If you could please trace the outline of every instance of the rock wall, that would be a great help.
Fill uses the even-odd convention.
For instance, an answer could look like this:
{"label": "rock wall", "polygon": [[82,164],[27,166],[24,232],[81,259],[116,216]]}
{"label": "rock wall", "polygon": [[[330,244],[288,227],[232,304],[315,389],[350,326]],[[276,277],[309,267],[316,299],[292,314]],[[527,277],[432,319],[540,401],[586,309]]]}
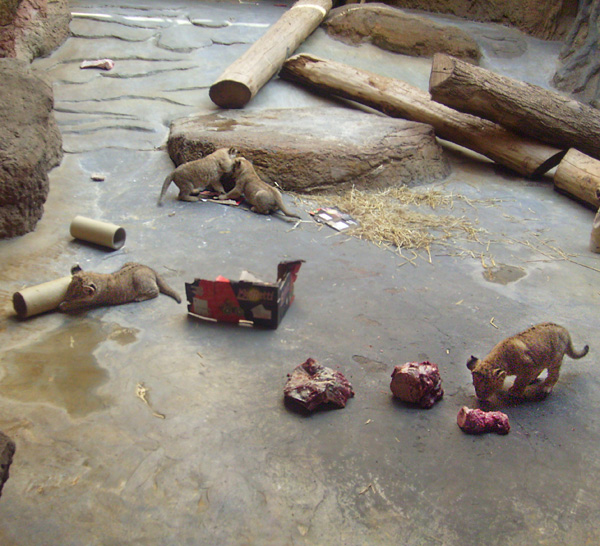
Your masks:
{"label": "rock wall", "polygon": [[37,57],[46,55],[60,45],[69,36],[70,10],[68,0],[0,0],[0,57],[16,57],[30,61]]}
{"label": "rock wall", "polygon": [[14,237],[32,231],[43,214],[43,207],[49,191],[48,171],[60,163],[62,156],[62,142],[53,113],[53,95],[51,86],[32,73],[27,62],[16,59],[0,59],[0,159],[0,238]]}
{"label": "rock wall", "polygon": [[560,60],[562,64],[555,74],[553,82],[557,88],[571,93],[573,97],[596,108],[600,108],[600,0],[581,0],[576,20],[565,40],[565,44],[560,55]]}
{"label": "rock wall", "polygon": [[562,37],[567,33],[577,13],[577,2],[569,0],[423,0],[387,0],[383,3],[397,7],[406,8],[453,15],[475,21],[500,23],[513,26],[533,36],[545,39],[554,39]]}

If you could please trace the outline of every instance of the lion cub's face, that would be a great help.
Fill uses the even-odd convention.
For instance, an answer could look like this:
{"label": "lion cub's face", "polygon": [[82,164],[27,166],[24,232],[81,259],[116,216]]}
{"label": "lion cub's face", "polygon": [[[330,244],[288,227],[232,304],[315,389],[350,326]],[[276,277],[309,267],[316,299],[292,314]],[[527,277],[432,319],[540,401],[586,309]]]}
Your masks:
{"label": "lion cub's face", "polygon": [[471,370],[473,382],[477,398],[481,400],[487,400],[495,393],[502,388],[507,374],[504,370],[496,368],[489,368],[484,361],[481,361],[472,355],[467,364],[468,369]]}

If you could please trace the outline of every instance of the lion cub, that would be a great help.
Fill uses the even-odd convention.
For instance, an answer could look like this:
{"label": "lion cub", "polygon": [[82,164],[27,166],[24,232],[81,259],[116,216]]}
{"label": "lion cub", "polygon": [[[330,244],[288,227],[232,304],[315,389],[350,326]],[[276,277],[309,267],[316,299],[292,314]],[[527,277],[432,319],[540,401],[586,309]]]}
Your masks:
{"label": "lion cub", "polygon": [[109,274],[82,271],[79,266],[73,267],[71,271],[73,276],[66,293],[64,301],[59,304],[59,310],[63,312],[70,312],[102,305],[114,305],[147,300],[157,297],[160,292],[171,297],[180,303],[181,299],[178,293],[168,286],[164,280],[150,267],[141,264],[129,262],[125,264],[116,272]]}
{"label": "lion cub", "polygon": [[237,152],[236,148],[221,148],[203,158],[185,163],[180,165],[165,178],[158,201],[158,205],[162,205],[162,200],[171,182],[175,182],[179,189],[178,200],[195,202],[200,199],[198,195],[201,191],[209,186],[221,194],[225,192],[220,178],[224,175],[231,172]]}
{"label": "lion cub", "polygon": [[227,193],[219,196],[219,199],[226,199],[244,197],[251,206],[251,211],[263,214],[268,214],[280,210],[286,215],[292,217],[299,218],[301,217],[290,212],[286,209],[279,191],[266,183],[258,176],[251,162],[244,158],[239,158],[234,161],[232,172],[235,183],[235,187]]}
{"label": "lion cub", "polygon": [[507,375],[517,375],[513,385],[509,390],[510,394],[517,397],[523,396],[526,387],[534,381],[544,369],[548,370],[547,377],[541,385],[541,393],[546,396],[551,392],[559,377],[560,367],[565,353],[572,358],[577,359],[584,357],[590,351],[587,344],[579,353],[573,347],[569,332],[563,327],[553,323],[541,323],[498,343],[484,359],[480,360],[472,355],[466,366],[472,371],[472,377],[477,397],[481,400],[487,400],[502,387]]}

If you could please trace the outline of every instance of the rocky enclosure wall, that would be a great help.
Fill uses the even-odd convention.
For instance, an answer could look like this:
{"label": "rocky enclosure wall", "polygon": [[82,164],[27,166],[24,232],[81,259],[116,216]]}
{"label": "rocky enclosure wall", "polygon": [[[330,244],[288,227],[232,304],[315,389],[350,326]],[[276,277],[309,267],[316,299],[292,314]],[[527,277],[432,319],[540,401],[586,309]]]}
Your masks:
{"label": "rocky enclosure wall", "polygon": [[69,35],[70,11],[68,0],[0,0],[0,57],[16,57],[30,61],[37,57],[46,55],[63,43]]}
{"label": "rocky enclosure wall", "polygon": [[414,9],[438,13],[449,14],[475,21],[500,23],[513,26],[533,36],[545,39],[556,39],[564,36],[568,31],[577,13],[577,2],[573,0],[427,0],[384,0],[386,4],[401,8]]}

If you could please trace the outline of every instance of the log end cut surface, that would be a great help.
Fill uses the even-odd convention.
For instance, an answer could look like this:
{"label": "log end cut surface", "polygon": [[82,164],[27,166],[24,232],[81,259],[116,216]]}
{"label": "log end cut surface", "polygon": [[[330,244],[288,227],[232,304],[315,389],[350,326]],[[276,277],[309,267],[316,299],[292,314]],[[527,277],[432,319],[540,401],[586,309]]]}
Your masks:
{"label": "log end cut surface", "polygon": [[214,103],[222,108],[242,108],[250,101],[252,94],[249,88],[245,84],[232,80],[221,80],[211,86],[209,92],[209,96]]}
{"label": "log end cut surface", "polygon": [[168,147],[172,160],[178,165],[204,156],[218,148],[233,146],[245,157],[253,162],[260,176],[266,181],[288,190],[309,192],[350,185],[379,188],[402,185],[415,185],[444,179],[449,173],[450,169],[432,129],[429,125],[342,108],[321,108],[277,109],[254,111],[229,110],[177,120],[172,124]]}

